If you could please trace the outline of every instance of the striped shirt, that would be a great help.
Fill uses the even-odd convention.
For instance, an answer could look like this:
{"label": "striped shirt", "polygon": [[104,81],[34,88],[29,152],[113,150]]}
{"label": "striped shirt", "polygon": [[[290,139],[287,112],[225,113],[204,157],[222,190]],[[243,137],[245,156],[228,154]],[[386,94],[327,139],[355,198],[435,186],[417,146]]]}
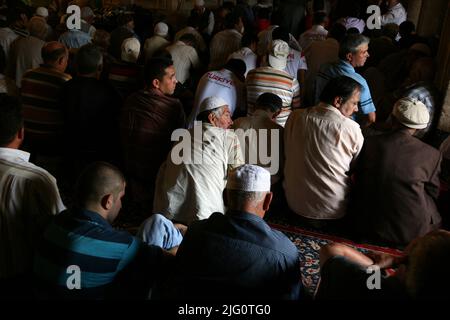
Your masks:
{"label": "striped shirt", "polygon": [[30,154],[21,150],[6,148],[0,148],[0,223],[1,227],[0,238],[0,279],[8,278],[25,273],[32,269],[33,245],[42,234],[52,216],[57,214],[65,209],[59,193],[55,178],[45,170],[29,162]]}
{"label": "striped shirt", "polygon": [[278,95],[282,100],[283,109],[277,118],[277,123],[284,127],[292,108],[296,108],[300,107],[300,88],[298,80],[293,77],[284,71],[269,67],[261,67],[249,72],[246,79],[248,115],[252,115],[257,98],[263,93],[269,92]]}
{"label": "striped shirt", "polygon": [[23,111],[26,133],[28,142],[32,145],[41,146],[47,146],[51,148],[57,147],[63,128],[63,114],[58,101],[60,97],[61,88],[64,83],[72,78],[70,75],[56,70],[48,66],[43,66],[25,73],[22,79],[22,87],[21,91],[23,103]]}
{"label": "striped shirt", "polygon": [[[127,232],[115,230],[105,219],[96,212],[85,210],[76,210],[62,212],[46,230],[43,239],[38,248],[34,265],[34,273],[45,293],[58,294],[60,298],[67,298],[71,297],[93,299],[100,299],[108,297],[113,284],[120,272],[125,270],[133,262],[142,257],[145,251],[145,260],[139,260],[140,263],[149,262],[145,267],[147,275],[142,274],[140,279],[143,283],[150,274],[155,270],[162,256],[162,250],[158,247],[145,245],[138,239],[134,237]],[[70,272],[69,266],[76,266],[80,271],[80,290],[69,290],[67,284],[71,283],[69,278],[74,272]],[[136,272],[136,267],[144,267],[137,264],[133,266],[133,271]]]}
{"label": "striped shirt", "polygon": [[108,79],[111,84],[117,91],[120,95],[123,100],[124,100],[131,94],[143,87],[144,84],[143,75],[144,74],[143,67],[134,63],[125,62],[121,61],[122,62],[115,62],[110,64],[108,72]]}
{"label": "striped shirt", "polygon": [[352,65],[346,61],[340,59],[338,62],[331,64],[325,65],[320,69],[315,80],[315,103],[317,104],[322,91],[330,79],[340,76],[346,76],[351,78],[358,82],[362,87],[361,96],[358,111],[358,115],[364,114],[368,114],[376,111],[376,109],[372,99],[369,87],[366,80],[359,74],[357,73]]}

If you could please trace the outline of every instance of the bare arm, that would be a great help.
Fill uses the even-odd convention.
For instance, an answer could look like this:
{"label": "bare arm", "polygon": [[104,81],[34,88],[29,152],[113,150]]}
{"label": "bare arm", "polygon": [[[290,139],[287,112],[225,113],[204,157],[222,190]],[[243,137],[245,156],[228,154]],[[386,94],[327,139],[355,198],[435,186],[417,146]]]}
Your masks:
{"label": "bare arm", "polygon": [[321,248],[320,253],[320,267],[322,268],[326,261],[331,258],[337,256],[342,256],[348,259],[353,262],[361,265],[367,267],[374,264],[374,262],[372,259],[356,250],[346,245],[336,243],[332,243],[325,246]]}

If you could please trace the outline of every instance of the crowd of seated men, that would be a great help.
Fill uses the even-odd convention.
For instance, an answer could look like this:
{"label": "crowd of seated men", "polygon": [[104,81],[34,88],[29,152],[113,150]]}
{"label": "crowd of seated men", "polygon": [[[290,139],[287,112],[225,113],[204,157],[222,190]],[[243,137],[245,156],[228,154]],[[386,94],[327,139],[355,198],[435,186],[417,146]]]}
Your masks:
{"label": "crowd of seated men", "polygon": [[[65,7],[5,8],[7,19],[0,31],[0,294],[1,298],[73,299],[185,299],[208,300],[407,299],[448,298],[450,254],[449,205],[450,138],[443,142],[435,135],[443,98],[433,83],[436,47],[417,35],[400,1],[389,0],[383,12],[381,30],[366,29],[363,11],[345,1],[312,1],[303,9],[282,4],[277,9],[262,0],[253,8],[244,1],[226,2],[216,11],[206,7],[203,0],[196,0],[185,25],[173,26],[168,18],[156,19],[141,32],[142,24],[132,10],[121,13],[110,33],[95,22],[95,11],[85,5],[81,7],[81,29],[67,29]],[[386,255],[365,255],[345,245],[331,244],[320,248],[320,283],[315,297],[308,296],[300,278],[300,252],[284,234],[270,227],[266,213],[296,225],[344,236],[360,243],[368,243],[405,250],[401,259]],[[382,276],[382,290],[370,291],[366,284],[368,268],[396,268],[395,276]],[[133,220],[134,234],[113,227],[120,218]],[[290,17],[298,11],[304,19]]]}

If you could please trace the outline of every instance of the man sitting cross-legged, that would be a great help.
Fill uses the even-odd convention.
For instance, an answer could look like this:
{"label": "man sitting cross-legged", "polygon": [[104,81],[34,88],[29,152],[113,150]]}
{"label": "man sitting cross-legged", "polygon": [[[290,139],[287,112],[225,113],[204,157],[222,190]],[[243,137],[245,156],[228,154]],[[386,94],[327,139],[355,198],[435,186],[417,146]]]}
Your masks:
{"label": "man sitting cross-legged", "polygon": [[78,179],[75,206],[69,210],[61,213],[47,229],[42,242],[38,247],[34,268],[39,297],[66,299],[94,299],[117,298],[137,299],[147,297],[150,289],[156,280],[162,277],[161,271],[166,269],[164,256],[167,252],[158,247],[144,244],[126,231],[115,230],[111,225],[121,209],[121,200],[125,193],[125,178],[116,167],[104,162],[95,162],[87,167]]}
{"label": "man sitting cross-legged", "polygon": [[263,219],[272,199],[270,174],[266,169],[253,165],[243,165],[231,171],[228,178],[224,199],[228,209],[225,215],[216,211],[208,219],[194,222],[189,226],[177,253],[173,275],[159,293],[158,297],[166,299],[214,300],[219,301],[234,299],[286,299],[297,300],[300,295],[300,270],[298,250],[292,242],[283,234],[270,228]]}

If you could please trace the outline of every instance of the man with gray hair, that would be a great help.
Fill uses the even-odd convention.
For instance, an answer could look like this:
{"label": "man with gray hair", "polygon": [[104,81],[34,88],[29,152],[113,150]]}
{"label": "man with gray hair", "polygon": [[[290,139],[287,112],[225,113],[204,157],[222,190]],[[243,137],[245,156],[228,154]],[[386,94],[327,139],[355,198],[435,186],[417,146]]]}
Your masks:
{"label": "man with gray hair", "polygon": [[166,160],[161,166],[156,183],[153,211],[163,214],[170,219],[187,225],[196,220],[206,219],[214,212],[224,212],[224,205],[222,199],[222,194],[227,180],[228,170],[236,167],[244,163],[238,138],[235,134],[227,129],[231,126],[232,122],[228,104],[221,98],[214,96],[205,99],[201,104],[200,112],[196,119],[204,123],[196,123],[192,129],[176,132],[171,135],[183,138],[173,147]]}
{"label": "man with gray hair", "polygon": [[298,248],[283,234],[271,228],[263,219],[272,202],[271,181],[270,172],[258,166],[245,164],[229,171],[224,198],[227,208],[226,215],[215,211],[208,219],[191,223],[177,251],[175,271],[161,298],[174,299],[212,300],[219,301],[234,299],[282,299],[295,300],[299,299],[301,286]]}
{"label": "man with gray hair", "polygon": [[315,102],[317,105],[320,96],[327,83],[333,78],[340,76],[347,76],[357,81],[362,87],[359,108],[359,113],[353,119],[362,125],[368,125],[376,121],[376,109],[372,99],[369,87],[366,80],[359,74],[355,70],[355,68],[364,66],[369,55],[368,50],[370,39],[360,34],[352,34],[347,36],[346,36],[340,44],[339,55],[339,61],[335,63],[326,65],[321,68],[315,80]]}

